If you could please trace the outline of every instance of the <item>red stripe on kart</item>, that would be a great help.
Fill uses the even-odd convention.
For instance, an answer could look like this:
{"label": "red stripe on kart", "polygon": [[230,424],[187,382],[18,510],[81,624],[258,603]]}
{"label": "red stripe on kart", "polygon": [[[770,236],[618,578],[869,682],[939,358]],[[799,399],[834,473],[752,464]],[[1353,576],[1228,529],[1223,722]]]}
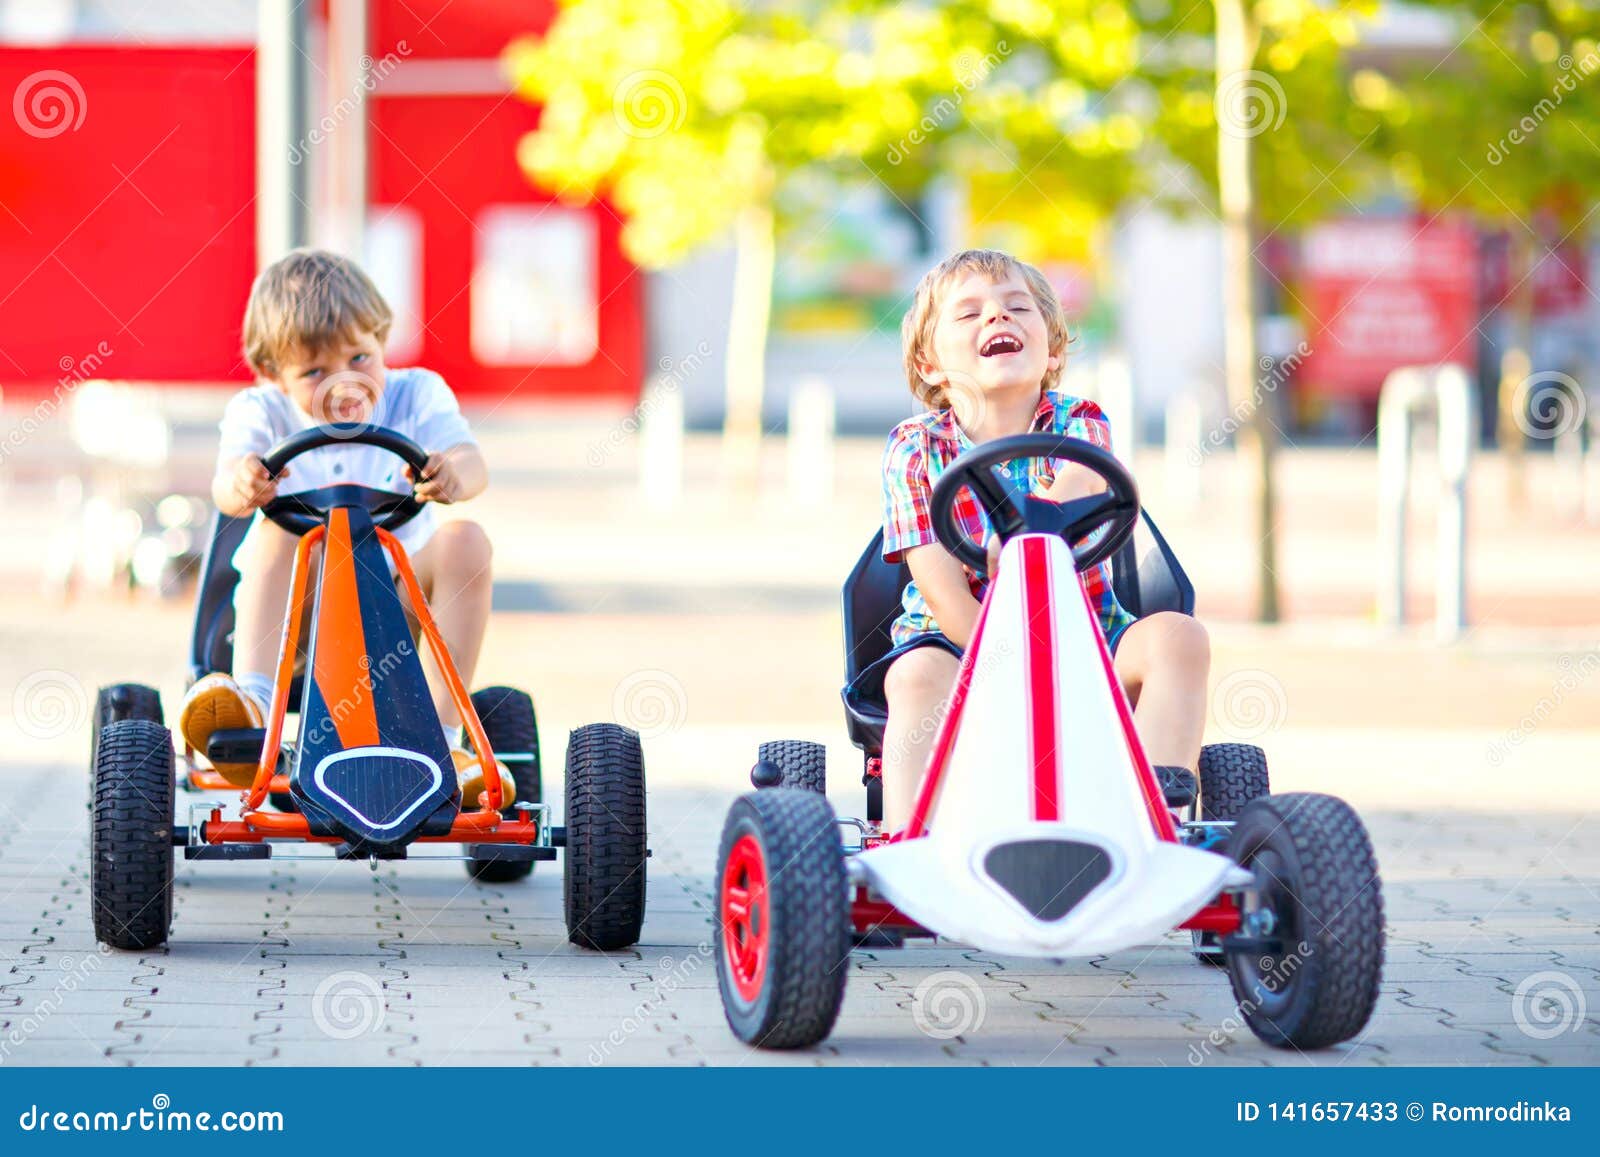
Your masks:
{"label": "red stripe on kart", "polygon": [[1134,725],[1133,716],[1120,680],[1115,671],[1114,662],[1086,587],[1080,575],[1079,585],[1085,607],[1096,627],[1095,636],[1105,675],[1111,689],[1130,757],[1135,765],[1136,778],[1157,838],[1176,843],[1177,833],[1171,814],[1157,785],[1154,774]]}
{"label": "red stripe on kart", "polygon": [[914,838],[925,834],[926,825],[943,778],[963,712],[982,639],[988,612],[997,584],[990,584],[979,612],[969,644],[962,657],[948,710],[943,720],[903,838]]}
{"label": "red stripe on kart", "polygon": [[1027,686],[1027,707],[1033,780],[1033,818],[1038,821],[1057,821],[1060,817],[1057,765],[1057,727],[1059,708],[1057,699],[1055,621],[1050,601],[1051,579],[1048,545],[1043,538],[1027,537],[1022,542],[1023,606],[1028,643],[1025,662]]}

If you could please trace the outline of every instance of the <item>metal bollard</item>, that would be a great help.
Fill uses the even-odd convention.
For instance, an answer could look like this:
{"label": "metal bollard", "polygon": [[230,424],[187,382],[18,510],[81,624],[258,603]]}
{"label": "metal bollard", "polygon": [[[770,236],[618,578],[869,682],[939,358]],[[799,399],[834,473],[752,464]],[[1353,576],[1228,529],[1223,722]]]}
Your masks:
{"label": "metal bollard", "polygon": [[1172,396],[1167,403],[1165,417],[1164,461],[1165,501],[1171,509],[1192,511],[1199,505],[1203,480],[1203,462],[1210,448],[1205,443],[1203,409],[1197,392],[1188,392]]}
{"label": "metal bollard", "polygon": [[1381,388],[1378,413],[1379,531],[1378,613],[1381,624],[1401,626],[1405,618],[1408,500],[1413,435],[1418,415],[1431,415],[1436,419],[1438,471],[1440,485],[1435,583],[1436,599],[1435,632],[1440,643],[1458,639],[1466,625],[1466,498],[1472,451],[1477,438],[1477,416],[1473,385],[1464,368],[1454,364],[1430,367],[1403,367],[1390,373]]}
{"label": "metal bollard", "polygon": [[645,389],[638,409],[640,428],[639,481],[642,499],[650,508],[662,510],[675,508],[681,503],[684,486],[684,405],[681,391],[675,382],[656,378]]}
{"label": "metal bollard", "polygon": [[826,506],[831,502],[834,492],[836,409],[833,389],[821,378],[807,377],[795,384],[788,401],[787,466],[789,498],[797,506]]}

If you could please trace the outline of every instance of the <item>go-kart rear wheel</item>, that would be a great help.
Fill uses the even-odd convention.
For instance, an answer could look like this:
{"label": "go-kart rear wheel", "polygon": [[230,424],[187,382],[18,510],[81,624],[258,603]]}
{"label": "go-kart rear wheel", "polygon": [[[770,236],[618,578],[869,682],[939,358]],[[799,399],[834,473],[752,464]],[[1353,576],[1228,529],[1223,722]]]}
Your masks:
{"label": "go-kart rear wheel", "polygon": [[[1257,746],[1238,743],[1221,743],[1202,747],[1197,774],[1200,782],[1199,818],[1213,821],[1235,821],[1249,803],[1270,793],[1270,782],[1265,752]],[[1222,968],[1226,962],[1220,950],[1220,940],[1214,932],[1192,932],[1195,959],[1203,964]],[[1226,851],[1224,843],[1217,851]]]}
{"label": "go-kart rear wheel", "polygon": [[781,786],[826,794],[826,746],[820,743],[800,740],[784,740],[760,743],[758,751],[758,760],[776,765],[782,773]]}
{"label": "go-kart rear wheel", "polygon": [[103,728],[98,739],[91,830],[91,895],[96,939],[115,948],[137,950],[164,944],[170,930],[175,853],[172,838],[175,781],[173,740],[166,727],[147,719],[114,720]]}
{"label": "go-kart rear wheel", "polygon": [[716,877],[719,887],[714,932],[718,979],[725,1015],[734,1034],[745,1043],[764,1048],[803,1048],[827,1038],[841,1008],[848,971],[851,931],[844,854],[835,815],[827,800],[813,791],[779,787],[746,794],[734,803],[723,828]]}
{"label": "go-kart rear wheel", "polygon": [[93,772],[97,762],[100,737],[103,728],[110,723],[126,719],[140,719],[160,724],[164,723],[164,714],[159,691],[144,685],[128,683],[107,686],[98,690],[92,721],[90,764],[91,779],[86,806],[92,810],[95,796]]}
{"label": "go-kart rear wheel", "polygon": [[1291,793],[1259,799],[1243,809],[1231,836],[1228,854],[1255,874],[1262,908],[1268,915],[1264,928],[1241,930],[1240,943],[1227,951],[1227,967],[1240,1011],[1256,1035],[1269,1045],[1304,1050],[1327,1047],[1353,1038],[1367,1025],[1378,995],[1385,945],[1384,912],[1377,864],[1368,833],[1356,812],[1342,800],[1322,794]]}
{"label": "go-kart rear wheel", "polygon": [[[517,800],[526,803],[542,802],[542,781],[537,720],[533,701],[527,693],[511,687],[495,686],[476,691],[470,698],[492,749],[512,774],[517,788]],[[534,862],[468,861],[466,865],[469,876],[483,883],[510,883],[526,878],[534,871]],[[502,810],[509,809],[509,800]]]}
{"label": "go-kart rear wheel", "polygon": [[566,759],[564,902],[569,941],[596,950],[615,950],[637,943],[642,927],[646,893],[646,811],[644,762],[638,733],[614,724],[594,724],[578,728],[570,736]]}

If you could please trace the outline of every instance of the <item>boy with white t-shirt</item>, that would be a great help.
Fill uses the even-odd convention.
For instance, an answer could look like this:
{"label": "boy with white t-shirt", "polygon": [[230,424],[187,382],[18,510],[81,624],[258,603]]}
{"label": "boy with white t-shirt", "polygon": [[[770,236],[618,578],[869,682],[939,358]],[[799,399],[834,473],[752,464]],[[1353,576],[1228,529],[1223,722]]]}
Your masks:
{"label": "boy with white t-shirt", "polygon": [[[225,409],[212,495],[220,511],[230,516],[246,516],[278,496],[345,482],[414,495],[428,506],[397,531],[463,683],[470,687],[490,609],[491,545],[479,524],[459,519],[439,524],[430,504],[462,502],[481,494],[487,483],[487,468],[452,392],[438,375],[424,369],[386,369],[383,349],[392,321],[392,310],[356,263],[326,251],[296,250],[261,272],[252,288],[244,324],[245,357],[263,382],[236,395]],[[180,729],[190,746],[203,753],[213,730],[265,726],[297,537],[257,514],[234,559],[241,576],[235,597],[234,672],[209,674],[193,685],[181,708]],[[303,454],[275,479],[268,476],[261,459],[274,444],[301,430],[338,421],[392,429],[422,445],[429,458],[420,478],[391,453],[368,445],[329,446]],[[476,801],[485,784],[477,759],[456,743],[462,721],[432,654],[424,656],[424,669],[457,766],[464,801]],[[231,782],[246,788],[254,778],[255,764],[221,763],[215,769]],[[515,784],[504,767],[497,767],[506,798],[515,798]]]}

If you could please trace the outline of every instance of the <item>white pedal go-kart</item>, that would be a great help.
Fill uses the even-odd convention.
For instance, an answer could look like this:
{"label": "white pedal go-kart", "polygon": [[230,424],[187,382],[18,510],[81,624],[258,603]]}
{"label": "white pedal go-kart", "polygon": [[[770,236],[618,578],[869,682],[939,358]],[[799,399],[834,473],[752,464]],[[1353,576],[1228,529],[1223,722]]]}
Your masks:
{"label": "white pedal go-kart", "polygon": [[[1133,534],[1141,514],[1134,480],[1114,456],[1084,441],[1031,433],[986,444],[963,455],[941,477],[930,502],[938,540],[969,567],[982,571],[985,552],[959,531],[953,512],[961,490],[971,488],[1003,543],[999,573],[985,597],[907,829],[891,838],[880,829],[883,705],[845,689],[850,738],[865,752],[866,820],[839,820],[825,797],[825,748],[805,740],[764,743],[751,776],[757,789],[734,802],[723,828],[717,871],[716,961],[726,1018],[739,1039],[762,1048],[809,1047],[830,1035],[843,1000],[852,946],[898,947],[907,936],[941,936],[990,952],[1049,959],[1107,955],[1153,941],[1174,929],[1190,930],[1196,958],[1226,968],[1242,1019],[1267,1044],[1306,1050],[1349,1041],[1368,1023],[1376,999],[1385,947],[1381,887],[1370,839],[1357,813],[1336,797],[1306,793],[1269,795],[1266,761],[1259,747],[1225,743],[1204,748],[1197,778],[1158,777],[1148,762],[1079,572],[1112,557],[1119,602],[1133,614],[1193,610],[1193,590],[1152,521],[1144,520],[1157,547],[1136,567]],[[907,573],[881,560],[881,536],[871,543],[843,588],[849,680],[886,651]],[[1106,492],[1059,505],[1030,497],[1016,503],[993,471],[1002,462],[1045,457],[1079,463],[1105,479]]]}

